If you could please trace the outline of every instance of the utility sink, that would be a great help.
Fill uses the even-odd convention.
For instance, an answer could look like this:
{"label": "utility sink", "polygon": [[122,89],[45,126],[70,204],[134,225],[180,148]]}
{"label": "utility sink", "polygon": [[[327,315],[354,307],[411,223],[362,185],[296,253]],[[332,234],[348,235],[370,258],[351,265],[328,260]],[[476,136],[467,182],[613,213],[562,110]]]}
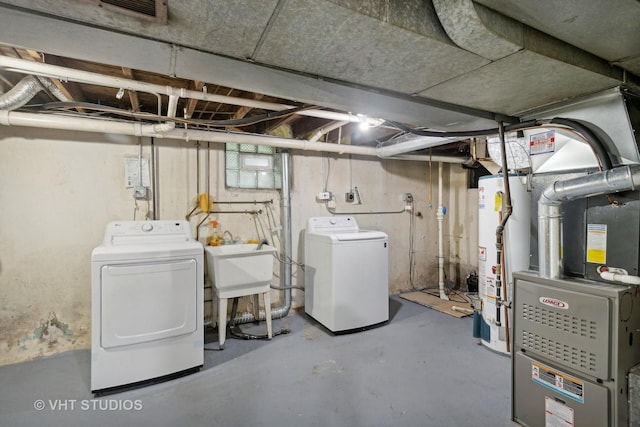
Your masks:
{"label": "utility sink", "polygon": [[274,247],[264,245],[258,250],[258,244],[237,244],[233,245],[206,246],[205,250],[207,262],[208,274],[219,298],[232,298],[251,294],[268,292],[273,277],[273,256],[276,251]]}

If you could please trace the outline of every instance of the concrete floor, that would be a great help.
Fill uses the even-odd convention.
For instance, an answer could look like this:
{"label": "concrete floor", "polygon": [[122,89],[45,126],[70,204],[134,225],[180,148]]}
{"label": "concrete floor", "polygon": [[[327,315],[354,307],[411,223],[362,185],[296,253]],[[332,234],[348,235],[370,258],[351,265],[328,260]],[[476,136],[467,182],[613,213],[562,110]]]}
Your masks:
{"label": "concrete floor", "polygon": [[[228,339],[225,351],[205,351],[205,366],[200,372],[172,380],[96,398],[89,391],[90,354],[88,350],[75,351],[24,363],[0,367],[0,426],[105,426],[109,425],[164,426],[319,426],[371,427],[376,426],[456,426],[514,426],[510,419],[510,358],[488,351],[472,337],[472,322],[470,318],[458,319],[393,296],[390,300],[390,324],[355,334],[333,336],[303,313],[291,313],[287,318],[274,321],[274,329],[289,328],[292,333],[275,337],[271,342]],[[255,327],[245,324],[242,329],[259,332],[265,330],[262,324]],[[207,334],[207,342],[216,340],[215,333]],[[43,410],[34,409],[42,403]]]}

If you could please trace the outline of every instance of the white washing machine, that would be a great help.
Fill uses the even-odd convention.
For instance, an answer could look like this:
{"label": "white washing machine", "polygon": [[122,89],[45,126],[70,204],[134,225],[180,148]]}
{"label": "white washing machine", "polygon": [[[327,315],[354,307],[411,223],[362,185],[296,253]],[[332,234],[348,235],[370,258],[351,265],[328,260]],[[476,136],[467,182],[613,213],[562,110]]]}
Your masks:
{"label": "white washing machine", "polygon": [[122,221],[110,223],[106,228],[104,242],[92,251],[92,326],[91,391],[98,392],[111,388],[135,383],[201,367],[203,363],[204,333],[203,318],[203,246],[193,239],[189,223],[185,221]]}
{"label": "white washing machine", "polygon": [[308,220],[305,235],[305,312],[333,332],[350,332],[389,321],[388,261],[388,236],[384,232],[363,230],[359,228],[354,217],[347,216],[337,217],[313,217]]}

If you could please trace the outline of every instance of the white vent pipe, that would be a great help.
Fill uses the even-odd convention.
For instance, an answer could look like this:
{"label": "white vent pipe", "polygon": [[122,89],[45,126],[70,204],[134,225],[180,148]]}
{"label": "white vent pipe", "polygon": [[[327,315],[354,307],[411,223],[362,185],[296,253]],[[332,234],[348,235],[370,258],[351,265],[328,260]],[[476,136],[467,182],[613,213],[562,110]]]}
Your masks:
{"label": "white vent pipe", "polygon": [[[305,150],[378,157],[376,148],[372,147],[313,142],[255,134],[239,133],[223,131],[207,131],[175,128],[175,122],[169,122],[158,124],[144,124],[137,122],[133,122],[44,114],[28,113],[0,110],[0,125],[17,126],[104,133],[110,133],[134,136],[143,136],[207,142],[230,143],[242,143],[264,145],[285,149]],[[456,163],[465,163],[471,160],[465,156],[432,156],[440,161]],[[405,156],[400,159],[429,161],[429,156]]]}
{"label": "white vent pipe", "polygon": [[[295,108],[295,106],[283,104],[250,99],[212,94],[181,88],[177,88],[106,75],[101,74],[15,58],[0,56],[0,68],[15,72],[55,78],[65,81],[70,81],[133,91],[145,92],[157,95],[165,95],[175,98],[175,103],[180,98],[187,98],[232,105],[243,106],[273,111],[280,111]],[[365,121],[374,126],[380,123],[378,119],[363,117],[353,114],[341,113],[316,109],[299,110],[295,113],[300,115],[338,121],[357,122]]]}
{"label": "white vent pipe", "polygon": [[445,292],[444,271],[444,224],[443,224],[445,213],[443,202],[443,163],[439,161],[438,166],[438,207],[437,211],[438,233],[438,283],[440,299],[449,300],[449,299]]}
{"label": "white vent pipe", "polygon": [[[325,127],[318,130],[309,140],[309,142],[317,142],[324,135],[349,123],[351,123],[348,121],[340,121],[329,124]],[[340,141],[338,141],[339,145]]]}
{"label": "white vent pipe", "polygon": [[[70,81],[133,91],[150,93],[157,96],[166,94],[169,98],[168,116],[174,117],[179,98],[186,98],[273,111],[282,111],[296,107],[291,105],[213,94],[181,88],[177,88],[79,70],[43,63],[4,56],[0,56],[0,69],[16,72],[34,74],[39,76],[50,77],[65,81]],[[461,140],[459,138],[429,137],[409,135],[395,144],[378,148],[376,156],[380,158],[388,158],[426,148],[442,145]],[[344,113],[314,109],[303,109],[294,114],[348,123],[360,123],[365,122],[372,126],[380,125],[379,119],[348,113]],[[69,101],[59,96],[57,88],[47,85],[54,95],[63,101]],[[458,156],[451,157],[460,160]],[[457,163],[465,162],[453,161]]]}
{"label": "white vent pipe", "polygon": [[539,275],[544,278],[557,279],[562,278],[563,274],[562,241],[562,217],[561,206],[563,202],[588,197],[634,190],[640,187],[640,165],[623,166],[568,180],[555,182],[547,187],[543,192],[538,201],[538,239]]}

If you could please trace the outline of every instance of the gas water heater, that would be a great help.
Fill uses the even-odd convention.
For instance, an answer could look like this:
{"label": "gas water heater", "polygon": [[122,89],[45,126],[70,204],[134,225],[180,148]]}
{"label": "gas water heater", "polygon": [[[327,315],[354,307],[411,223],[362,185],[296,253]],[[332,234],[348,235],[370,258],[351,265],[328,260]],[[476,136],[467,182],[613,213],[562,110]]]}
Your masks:
{"label": "gas water heater", "polygon": [[[510,350],[510,333],[511,311],[508,307],[511,296],[512,283],[511,278],[514,271],[527,270],[529,266],[529,244],[531,199],[526,186],[527,177],[512,175],[508,176],[513,210],[505,228],[503,255],[504,262],[497,260],[496,230],[502,219],[502,202],[504,190],[504,179],[502,175],[496,176],[484,176],[479,179],[478,190],[479,207],[478,214],[479,270],[478,279],[479,283],[478,290],[481,303],[480,326],[475,335],[481,337],[481,343],[494,351],[508,354]],[[501,290],[497,289],[496,276],[500,265],[504,266],[501,283]]]}

